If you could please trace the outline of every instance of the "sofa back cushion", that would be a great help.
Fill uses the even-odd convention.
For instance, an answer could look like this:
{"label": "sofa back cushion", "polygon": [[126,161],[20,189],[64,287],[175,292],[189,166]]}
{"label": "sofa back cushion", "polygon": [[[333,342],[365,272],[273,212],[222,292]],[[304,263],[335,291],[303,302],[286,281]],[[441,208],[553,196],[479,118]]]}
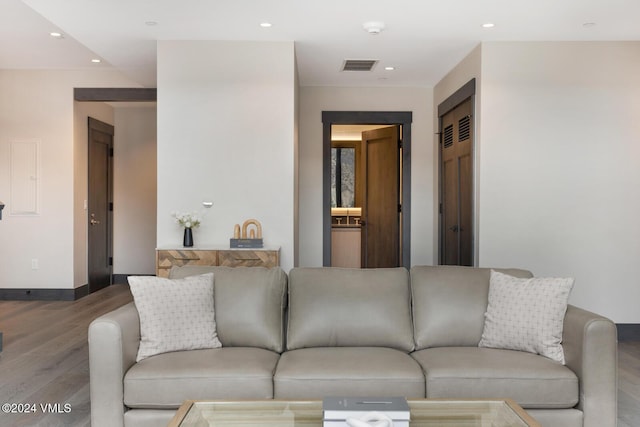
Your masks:
{"label": "sofa back cushion", "polygon": [[[416,350],[432,347],[449,346],[477,346],[482,336],[484,324],[484,316],[487,309],[491,269],[455,266],[416,266],[411,269],[411,284],[414,331]],[[533,277],[529,271],[516,269],[492,269],[513,276],[523,278]]]}
{"label": "sofa back cushion", "polygon": [[409,280],[408,271],[402,268],[358,269],[334,268],[293,268],[289,274],[289,312],[287,334],[287,346],[289,350],[309,347],[358,346],[381,346],[394,348],[409,352],[414,348],[410,304]]}
{"label": "sofa back cushion", "polygon": [[218,337],[223,346],[240,347],[257,347],[282,352],[284,348],[284,313],[286,301],[287,276],[281,268],[247,267],[236,267],[185,266],[171,268],[170,278],[180,278],[210,272],[214,272],[214,296],[215,318]]}

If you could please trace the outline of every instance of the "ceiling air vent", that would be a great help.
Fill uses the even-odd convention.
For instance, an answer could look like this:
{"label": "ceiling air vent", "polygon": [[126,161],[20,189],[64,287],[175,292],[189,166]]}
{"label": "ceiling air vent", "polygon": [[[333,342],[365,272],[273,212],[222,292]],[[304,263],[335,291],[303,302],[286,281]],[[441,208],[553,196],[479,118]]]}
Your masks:
{"label": "ceiling air vent", "polygon": [[378,61],[376,60],[345,60],[343,64],[342,71],[371,71]]}

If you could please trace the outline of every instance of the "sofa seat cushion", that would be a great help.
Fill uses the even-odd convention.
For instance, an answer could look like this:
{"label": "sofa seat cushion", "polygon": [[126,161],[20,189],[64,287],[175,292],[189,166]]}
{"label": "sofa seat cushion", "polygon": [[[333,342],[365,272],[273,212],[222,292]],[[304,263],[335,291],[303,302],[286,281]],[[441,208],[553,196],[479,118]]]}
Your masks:
{"label": "sofa seat cushion", "polygon": [[215,349],[194,350],[166,353],[150,357],[134,364],[124,376],[124,404],[131,408],[177,408],[187,399],[265,399],[273,398],[273,376],[280,354],[265,349],[242,347],[226,347]]}
{"label": "sofa seat cushion", "polygon": [[320,399],[326,396],[403,396],[411,398],[425,398],[424,376],[418,363],[404,352],[390,348],[374,347],[319,347],[288,351],[282,354],[274,378],[274,398]]}
{"label": "sofa seat cushion", "polygon": [[424,369],[426,380],[426,392],[428,398],[468,398],[472,399],[493,398],[512,398],[524,408],[570,408],[576,405],[579,399],[579,382],[575,374],[568,368],[559,363],[545,357],[520,351],[471,347],[443,347],[417,351],[411,354]]}

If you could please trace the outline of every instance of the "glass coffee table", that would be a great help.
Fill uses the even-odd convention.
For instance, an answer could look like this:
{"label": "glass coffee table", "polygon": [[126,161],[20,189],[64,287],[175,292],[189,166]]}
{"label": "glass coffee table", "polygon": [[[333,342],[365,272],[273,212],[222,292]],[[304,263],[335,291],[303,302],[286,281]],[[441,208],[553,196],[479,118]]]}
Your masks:
{"label": "glass coffee table", "polygon": [[[168,427],[260,426],[297,427],[323,427],[322,401],[268,400],[256,401],[187,401],[181,406]],[[516,403],[509,399],[483,400],[412,399],[408,401],[411,413],[410,426],[415,427],[542,427]]]}

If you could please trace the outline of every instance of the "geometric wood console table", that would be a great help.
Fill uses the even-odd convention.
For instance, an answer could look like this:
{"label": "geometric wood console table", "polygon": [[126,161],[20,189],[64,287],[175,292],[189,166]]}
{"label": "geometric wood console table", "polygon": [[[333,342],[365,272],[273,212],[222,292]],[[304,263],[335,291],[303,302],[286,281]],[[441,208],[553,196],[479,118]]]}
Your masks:
{"label": "geometric wood console table", "polygon": [[179,247],[156,248],[156,276],[168,278],[171,267],[176,266],[193,265],[208,266],[253,267],[257,266],[268,267],[275,267],[280,265],[279,248],[231,248],[219,246],[221,247],[195,247],[191,248]]}

